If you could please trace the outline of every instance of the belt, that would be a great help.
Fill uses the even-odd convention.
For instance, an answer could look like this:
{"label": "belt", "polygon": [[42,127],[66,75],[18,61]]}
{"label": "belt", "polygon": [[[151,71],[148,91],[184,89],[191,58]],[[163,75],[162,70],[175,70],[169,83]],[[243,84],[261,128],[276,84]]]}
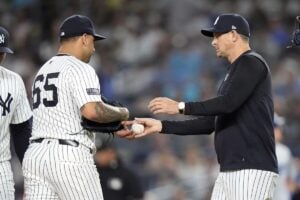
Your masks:
{"label": "belt", "polygon": [[[74,140],[57,139],[56,139],[57,140],[59,144],[64,145],[69,145],[74,147],[78,147],[79,146],[79,142]],[[31,143],[40,143],[45,139],[47,138],[39,138],[37,139],[31,140]],[[91,154],[93,152],[92,149],[88,148],[90,151]]]}

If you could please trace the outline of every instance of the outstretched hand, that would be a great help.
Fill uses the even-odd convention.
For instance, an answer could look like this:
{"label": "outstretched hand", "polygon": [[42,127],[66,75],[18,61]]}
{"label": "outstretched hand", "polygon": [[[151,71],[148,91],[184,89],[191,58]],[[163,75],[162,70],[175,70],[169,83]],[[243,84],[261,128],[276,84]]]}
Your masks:
{"label": "outstretched hand", "polygon": [[170,115],[178,114],[179,112],[178,107],[178,103],[180,103],[176,101],[166,97],[157,97],[150,101],[148,107],[153,114],[172,114]]}
{"label": "outstretched hand", "polygon": [[[158,120],[150,118],[135,118],[135,120],[131,121],[123,121],[122,124],[124,127],[125,128],[114,133],[121,138],[131,139],[140,138],[145,136],[148,135],[161,132],[162,128],[162,124],[160,120]],[[144,125],[144,130],[143,132],[139,134],[135,134],[131,129],[131,125],[134,123],[138,123]]]}
{"label": "outstretched hand", "polygon": [[122,121],[122,124],[124,128],[121,130],[115,132],[115,136],[116,135],[121,138],[132,139],[134,139],[134,134],[132,130],[131,129],[131,125],[135,122],[133,121]]}

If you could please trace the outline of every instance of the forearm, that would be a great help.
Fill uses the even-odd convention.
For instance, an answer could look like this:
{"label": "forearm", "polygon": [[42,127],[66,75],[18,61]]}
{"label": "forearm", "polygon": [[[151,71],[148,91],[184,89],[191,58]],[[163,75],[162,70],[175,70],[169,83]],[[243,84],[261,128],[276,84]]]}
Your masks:
{"label": "forearm", "polygon": [[198,118],[181,121],[175,121],[163,120],[162,123],[162,128],[161,133],[169,134],[184,135],[194,135],[211,134],[214,130],[214,125],[215,117],[198,117]]}
{"label": "forearm", "polygon": [[89,103],[85,105],[81,108],[82,115],[88,119],[94,121],[101,123],[106,123],[116,121],[120,121],[128,119],[129,115],[128,109],[124,107],[120,107],[112,106],[108,104],[101,102],[95,102],[93,103]]}
{"label": "forearm", "polygon": [[206,101],[198,102],[187,102],[185,105],[185,114],[188,115],[198,115],[207,116],[220,114],[224,114],[229,113],[236,108],[237,105],[233,102],[229,100],[231,99],[227,96],[219,96],[217,97]]}
{"label": "forearm", "polygon": [[102,102],[98,102],[95,107],[96,114],[97,118],[95,119],[99,121],[97,122],[104,123],[114,121],[120,121],[128,119],[129,115],[127,108],[123,107],[117,107],[106,104]]}
{"label": "forearm", "polygon": [[32,116],[30,119],[22,123],[18,124],[10,124],[10,130],[12,138],[16,153],[20,161],[22,162],[24,155],[25,152],[28,147],[29,143],[29,139],[31,135],[32,129]]}

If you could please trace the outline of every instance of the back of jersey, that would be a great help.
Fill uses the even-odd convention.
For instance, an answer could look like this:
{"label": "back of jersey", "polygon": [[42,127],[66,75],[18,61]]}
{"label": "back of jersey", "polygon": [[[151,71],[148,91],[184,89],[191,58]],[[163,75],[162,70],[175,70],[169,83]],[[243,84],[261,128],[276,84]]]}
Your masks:
{"label": "back of jersey", "polygon": [[85,103],[92,102],[101,101],[99,81],[94,69],[89,65],[79,60],[72,56],[66,55],[58,55],[60,56],[55,56],[45,63],[36,75],[32,89],[33,101],[33,124],[32,139],[41,138],[70,139],[75,140],[89,147],[94,148],[94,135],[91,133],[83,130],[80,123],[81,119],[80,109]]}

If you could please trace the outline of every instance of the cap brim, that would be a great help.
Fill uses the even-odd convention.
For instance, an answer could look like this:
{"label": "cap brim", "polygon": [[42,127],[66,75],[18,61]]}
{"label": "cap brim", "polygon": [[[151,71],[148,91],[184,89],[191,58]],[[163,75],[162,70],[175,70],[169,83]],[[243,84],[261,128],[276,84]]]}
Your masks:
{"label": "cap brim", "polygon": [[213,37],[215,32],[217,32],[213,29],[215,28],[210,28],[206,29],[202,29],[201,32],[202,34],[209,37]]}
{"label": "cap brim", "polygon": [[106,39],[106,37],[98,34],[94,34],[93,37],[94,35],[95,41],[100,40]]}
{"label": "cap brim", "polygon": [[6,47],[0,47],[0,52],[3,53],[8,53],[13,54],[14,53],[10,48]]}

